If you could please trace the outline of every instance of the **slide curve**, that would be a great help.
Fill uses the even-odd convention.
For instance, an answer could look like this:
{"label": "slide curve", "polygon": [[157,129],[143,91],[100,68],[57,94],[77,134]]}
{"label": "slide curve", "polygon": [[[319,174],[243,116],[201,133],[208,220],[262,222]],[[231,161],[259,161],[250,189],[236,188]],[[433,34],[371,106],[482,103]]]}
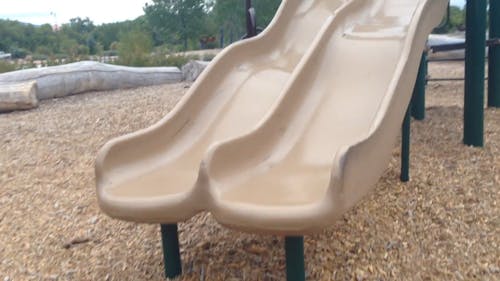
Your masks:
{"label": "slide curve", "polygon": [[283,2],[270,26],[259,36],[227,48],[215,59],[173,111],[152,127],[112,140],[101,149],[96,160],[96,178],[99,204],[102,210],[113,217],[140,222],[169,223],[182,221],[203,210],[210,211],[221,224],[246,231],[291,234],[318,230],[330,224],[371,190],[387,166],[412,92],[422,51],[429,32],[440,22],[447,6],[447,0],[349,0],[341,1],[321,0],[299,1],[290,0]]}

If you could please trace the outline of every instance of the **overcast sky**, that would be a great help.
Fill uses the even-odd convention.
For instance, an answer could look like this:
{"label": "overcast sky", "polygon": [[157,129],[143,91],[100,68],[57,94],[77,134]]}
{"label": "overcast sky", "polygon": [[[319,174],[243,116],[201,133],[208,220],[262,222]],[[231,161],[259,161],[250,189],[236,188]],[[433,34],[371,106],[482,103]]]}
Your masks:
{"label": "overcast sky", "polygon": [[121,21],[129,19],[134,19],[143,14],[143,8],[146,2],[151,2],[148,0],[42,0],[2,0],[0,3],[0,18],[15,20],[37,24],[49,23],[50,24],[60,24],[68,22],[72,18],[79,17],[83,18],[88,17],[96,24]]}
{"label": "overcast sky", "polygon": [[[15,20],[36,24],[41,24],[48,23],[52,25],[66,23],[72,18],[79,17],[83,18],[88,17],[97,24],[121,21],[129,19],[134,19],[143,14],[143,8],[146,2],[150,2],[150,0],[42,0],[2,0],[0,3],[0,18]],[[451,0],[452,4],[460,6],[464,6],[465,0]]]}

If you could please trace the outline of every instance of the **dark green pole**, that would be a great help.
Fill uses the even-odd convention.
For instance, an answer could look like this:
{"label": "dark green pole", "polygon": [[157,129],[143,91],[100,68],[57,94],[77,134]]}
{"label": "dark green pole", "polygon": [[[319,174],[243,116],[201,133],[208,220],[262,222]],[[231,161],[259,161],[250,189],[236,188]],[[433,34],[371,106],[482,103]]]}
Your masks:
{"label": "dark green pole", "polygon": [[286,266],[287,281],[305,281],[305,275],[304,252],[304,241],[302,236],[293,237],[285,237]]}
{"label": "dark green pole", "polygon": [[[424,76],[425,86],[429,85],[428,84],[428,64],[429,66],[428,59],[428,51],[426,50],[423,54],[425,55],[424,68]],[[425,88],[424,90],[424,96],[425,94]]]}
{"label": "dark green pole", "polygon": [[[489,47],[489,71],[488,78],[489,76],[488,85],[488,107],[500,107],[500,43]],[[497,41],[495,42],[500,42],[500,0],[490,0],[489,9],[489,19],[490,23],[489,28],[489,38]]]}
{"label": "dark green pole", "polygon": [[252,5],[252,0],[245,0],[246,22],[246,27],[247,31],[246,38],[250,38],[256,36],[257,34],[255,12]]}
{"label": "dark green pole", "polygon": [[411,102],[407,109],[404,119],[402,128],[402,132],[401,155],[401,169],[400,180],[403,182],[407,182],[409,181],[410,149],[410,132],[411,116],[410,112],[413,105],[412,106]]}
{"label": "dark green pole", "polygon": [[425,120],[425,93],[427,70],[427,54],[425,51],[422,55],[421,59],[418,73],[414,89],[412,100],[411,115],[417,120]]}
{"label": "dark green pole", "polygon": [[481,147],[483,146],[484,116],[484,90],[485,68],[486,15],[487,5],[486,0],[468,0],[466,6],[466,47],[465,70],[465,87],[464,110],[464,136],[463,140],[464,144]]}
{"label": "dark green pole", "polygon": [[181,261],[179,247],[178,233],[177,224],[161,224],[161,233],[163,250],[164,260],[164,264],[165,274],[167,278],[174,278],[180,275],[182,271],[181,265]]}

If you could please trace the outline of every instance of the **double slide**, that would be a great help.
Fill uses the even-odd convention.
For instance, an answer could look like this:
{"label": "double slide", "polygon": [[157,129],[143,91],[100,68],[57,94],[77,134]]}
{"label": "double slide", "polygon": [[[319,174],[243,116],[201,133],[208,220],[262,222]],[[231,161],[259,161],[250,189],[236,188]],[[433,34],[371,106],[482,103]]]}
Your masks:
{"label": "double slide", "polygon": [[371,190],[386,168],[410,100],[421,56],[428,34],[442,20],[448,0],[284,0],[270,26],[259,36],[235,44],[225,49],[217,56],[173,110],[153,126],[112,140],[99,151],[96,162],[96,179],[98,200],[102,210],[110,216],[131,221],[155,223],[173,223],[185,220],[202,211],[209,211],[221,224],[246,231],[285,234],[299,234],[319,230],[329,225]]}

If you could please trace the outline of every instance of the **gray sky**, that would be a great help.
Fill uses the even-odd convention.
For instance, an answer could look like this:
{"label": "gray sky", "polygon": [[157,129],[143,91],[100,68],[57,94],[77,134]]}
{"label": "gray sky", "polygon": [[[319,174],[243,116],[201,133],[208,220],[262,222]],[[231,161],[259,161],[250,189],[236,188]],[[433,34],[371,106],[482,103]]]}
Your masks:
{"label": "gray sky", "polygon": [[[143,8],[146,2],[150,2],[150,0],[43,0],[2,0],[0,4],[0,18],[15,20],[37,24],[41,24],[48,23],[52,25],[66,23],[72,18],[79,17],[83,18],[88,17],[96,24],[134,19],[143,14]],[[462,6],[465,4],[465,0],[451,0],[452,5]]]}
{"label": "gray sky", "polygon": [[148,0],[42,0],[2,0],[0,3],[0,18],[15,20],[36,24],[41,24],[48,23],[52,25],[66,23],[72,18],[79,17],[83,18],[88,17],[97,24],[127,20],[128,19],[134,19],[143,14],[143,8],[146,2],[151,2]]}

